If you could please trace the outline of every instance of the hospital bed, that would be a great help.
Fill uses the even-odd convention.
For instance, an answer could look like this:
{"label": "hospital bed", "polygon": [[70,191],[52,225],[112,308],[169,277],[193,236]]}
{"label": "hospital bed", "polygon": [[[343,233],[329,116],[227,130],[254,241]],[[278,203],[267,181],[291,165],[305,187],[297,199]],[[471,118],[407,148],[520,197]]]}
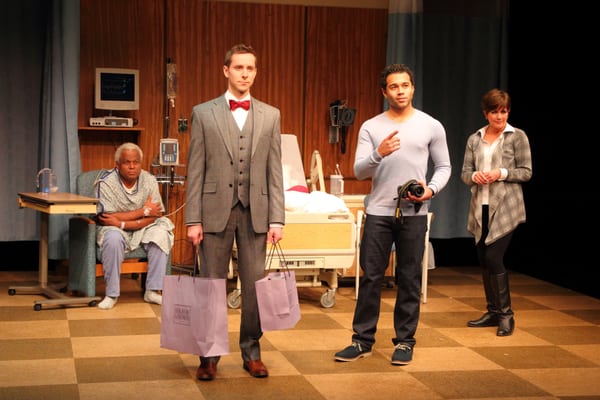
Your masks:
{"label": "hospital bed", "polygon": [[[326,193],[323,178],[322,162],[319,152],[315,150],[312,155],[310,177],[307,183],[296,135],[282,134],[282,157],[286,205],[285,224],[283,238],[280,242],[285,261],[289,269],[294,271],[298,287],[319,287],[326,283],[327,288],[319,300],[322,307],[329,308],[334,306],[336,291],[338,287],[338,273],[352,266],[356,253],[357,236],[355,218],[341,198]],[[241,286],[238,278],[236,288],[227,295],[227,303],[230,308],[238,308],[241,303]],[[236,252],[234,248],[231,260],[228,279],[237,278]],[[266,269],[278,269],[279,265],[265,265]],[[276,257],[272,262],[280,262]]]}

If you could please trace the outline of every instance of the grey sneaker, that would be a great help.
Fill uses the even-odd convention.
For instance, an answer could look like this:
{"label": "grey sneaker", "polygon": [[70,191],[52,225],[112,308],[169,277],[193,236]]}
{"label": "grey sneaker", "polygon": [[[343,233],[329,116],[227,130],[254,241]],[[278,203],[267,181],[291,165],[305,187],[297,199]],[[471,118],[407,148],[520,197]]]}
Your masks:
{"label": "grey sneaker", "polygon": [[405,365],[409,364],[412,360],[413,352],[413,347],[407,344],[403,343],[399,343],[394,346],[395,350],[392,356],[391,364],[396,365]]}
{"label": "grey sneaker", "polygon": [[335,353],[335,360],[340,361],[353,361],[357,360],[362,357],[367,357],[372,354],[371,350],[364,348],[361,344],[356,342],[352,342],[352,344],[339,352]]}

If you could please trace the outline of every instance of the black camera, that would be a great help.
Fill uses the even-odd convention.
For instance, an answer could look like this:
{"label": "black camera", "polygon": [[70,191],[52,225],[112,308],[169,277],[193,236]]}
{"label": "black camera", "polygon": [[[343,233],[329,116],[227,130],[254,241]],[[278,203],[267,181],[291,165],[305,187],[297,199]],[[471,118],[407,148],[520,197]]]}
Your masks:
{"label": "black camera", "polygon": [[425,191],[423,186],[416,182],[416,180],[412,180],[399,187],[398,185],[398,194],[399,198],[407,198],[409,192],[414,196],[419,197],[423,196]]}

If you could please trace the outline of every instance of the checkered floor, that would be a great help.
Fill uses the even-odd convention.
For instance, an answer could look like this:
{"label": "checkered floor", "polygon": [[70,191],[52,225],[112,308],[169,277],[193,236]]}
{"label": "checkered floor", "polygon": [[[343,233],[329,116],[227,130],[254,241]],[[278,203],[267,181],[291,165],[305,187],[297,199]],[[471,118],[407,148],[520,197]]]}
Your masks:
{"label": "checkered floor", "polygon": [[[33,302],[41,297],[37,295],[8,295],[8,286],[36,284],[37,272],[0,272],[0,400],[73,399],[178,399],[235,400],[252,399],[340,399],[600,399],[600,300],[520,274],[512,273],[510,279],[516,322],[515,334],[504,338],[496,337],[494,328],[466,328],[466,321],[478,317],[484,308],[483,291],[477,267],[439,267],[430,271],[428,301],[422,307],[413,362],[407,366],[391,366],[392,342],[392,314],[396,288],[385,287],[376,345],[371,357],[348,363],[334,362],[333,354],[350,343],[355,291],[353,283],[341,281],[332,308],[323,308],[319,301],[326,288],[298,288],[303,318],[293,330],[266,332],[262,340],[262,358],[271,373],[267,379],[253,379],[243,369],[238,347],[239,309],[229,309],[230,354],[221,358],[216,380],[208,382],[197,381],[194,376],[198,363],[197,357],[160,348],[160,306],[144,303],[138,281],[122,276],[122,296],[114,309],[105,311],[83,305],[33,310]],[[98,280],[98,294],[104,294],[103,282]],[[64,278],[51,275],[51,282]]]}

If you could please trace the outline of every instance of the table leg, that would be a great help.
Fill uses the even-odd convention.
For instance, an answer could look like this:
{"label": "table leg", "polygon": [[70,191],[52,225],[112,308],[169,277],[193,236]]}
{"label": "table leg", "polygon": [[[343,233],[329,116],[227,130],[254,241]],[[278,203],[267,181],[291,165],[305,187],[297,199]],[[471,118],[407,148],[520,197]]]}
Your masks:
{"label": "table leg", "polygon": [[34,301],[34,310],[39,311],[44,304],[49,305],[60,305],[88,303],[89,306],[94,306],[102,299],[96,296],[92,297],[73,297],[67,296],[59,291],[52,285],[48,285],[48,245],[49,223],[49,214],[42,212],[40,218],[41,223],[40,228],[39,257],[39,270],[38,285],[30,286],[11,286],[8,290],[9,295],[22,294],[40,294],[45,296],[49,299]]}

